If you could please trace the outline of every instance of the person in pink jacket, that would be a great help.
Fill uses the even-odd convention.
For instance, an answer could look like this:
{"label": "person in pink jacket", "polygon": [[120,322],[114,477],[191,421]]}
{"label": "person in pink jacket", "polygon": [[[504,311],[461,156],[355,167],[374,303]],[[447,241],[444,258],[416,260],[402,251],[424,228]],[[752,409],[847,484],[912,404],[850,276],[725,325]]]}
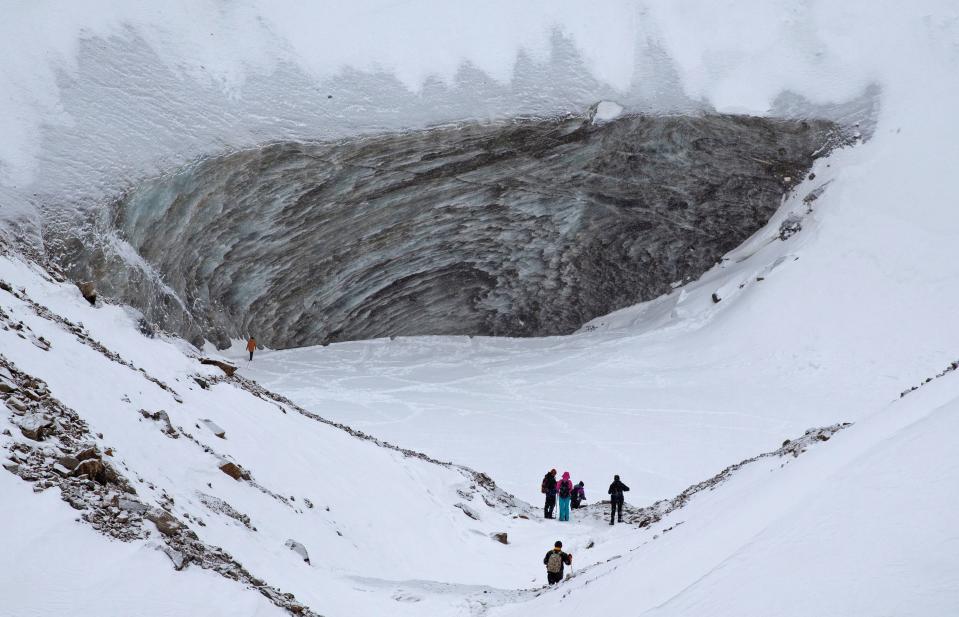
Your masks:
{"label": "person in pink jacket", "polygon": [[573,488],[573,484],[570,478],[569,471],[563,473],[561,480],[557,482],[556,488],[559,499],[559,521],[569,521],[570,513],[570,505]]}

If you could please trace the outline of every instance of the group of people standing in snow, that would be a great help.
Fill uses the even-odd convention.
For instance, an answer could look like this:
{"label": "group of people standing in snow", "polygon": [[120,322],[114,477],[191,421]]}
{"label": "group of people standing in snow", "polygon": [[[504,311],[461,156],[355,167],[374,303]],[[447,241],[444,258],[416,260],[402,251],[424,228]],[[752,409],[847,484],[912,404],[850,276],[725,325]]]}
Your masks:
{"label": "group of people standing in snow", "polygon": [[[584,481],[574,485],[568,472],[564,472],[560,480],[556,481],[557,469],[551,469],[544,477],[541,484],[541,491],[545,496],[544,517],[548,519],[554,518],[553,514],[558,500],[559,501],[559,521],[570,521],[570,508],[580,508],[586,500]],[[547,570],[547,581],[550,586],[562,581],[565,566],[572,566],[572,553],[563,552],[561,541],[556,541],[553,548],[546,553],[543,562]],[[631,489],[621,481],[619,475],[615,475],[608,489],[610,500],[610,525],[614,525],[616,521],[623,523],[622,513],[624,501],[624,493]]]}
{"label": "group of people standing in snow", "polygon": [[[541,484],[541,492],[545,495],[544,518],[553,519],[556,506],[558,499],[559,507],[558,521],[570,521],[570,508],[577,509],[581,507],[586,500],[585,485],[582,481],[574,485],[568,471],[564,472],[560,480],[556,480],[557,470],[552,468],[544,477]],[[628,486],[621,481],[619,475],[615,475],[613,481],[610,485],[608,491],[611,506],[610,519],[610,525],[614,525],[618,517],[618,522],[623,522],[622,515],[624,500],[624,493],[630,490]]]}
{"label": "group of people standing in snow", "polygon": [[560,481],[556,480],[557,469],[552,469],[544,476],[541,486],[541,492],[546,495],[544,517],[552,520],[558,497],[559,505],[559,521],[569,521],[570,513],[570,508],[579,508],[585,499],[584,482],[580,482],[574,486],[569,473],[565,471]]}

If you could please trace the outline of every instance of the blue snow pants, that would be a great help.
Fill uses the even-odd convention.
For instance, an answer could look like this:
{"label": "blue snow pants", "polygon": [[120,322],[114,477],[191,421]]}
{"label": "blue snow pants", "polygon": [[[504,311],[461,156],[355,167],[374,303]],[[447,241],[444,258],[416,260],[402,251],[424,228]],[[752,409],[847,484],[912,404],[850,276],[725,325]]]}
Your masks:
{"label": "blue snow pants", "polygon": [[565,498],[559,497],[559,521],[569,521],[570,513],[570,504],[571,500],[569,497]]}

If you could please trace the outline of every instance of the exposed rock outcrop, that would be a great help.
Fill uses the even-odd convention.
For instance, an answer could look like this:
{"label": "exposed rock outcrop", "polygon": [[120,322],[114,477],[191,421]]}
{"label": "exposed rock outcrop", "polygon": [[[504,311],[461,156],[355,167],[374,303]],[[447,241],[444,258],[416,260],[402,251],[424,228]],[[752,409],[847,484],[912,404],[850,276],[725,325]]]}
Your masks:
{"label": "exposed rock outcrop", "polygon": [[[483,124],[465,124],[328,143],[279,143],[206,160],[132,190],[117,203],[114,215],[88,237],[53,241],[74,278],[97,280],[101,293],[143,309],[147,318],[196,341],[206,338],[223,347],[255,330],[259,339],[276,348],[399,335],[454,334],[533,336],[570,333],[594,317],[669,292],[671,282],[694,279],[767,222],[787,190],[803,178],[814,160],[845,140],[834,123],[722,115],[653,117],[623,115],[595,124],[589,115]],[[108,237],[117,232],[152,266],[150,274],[134,269]]]}

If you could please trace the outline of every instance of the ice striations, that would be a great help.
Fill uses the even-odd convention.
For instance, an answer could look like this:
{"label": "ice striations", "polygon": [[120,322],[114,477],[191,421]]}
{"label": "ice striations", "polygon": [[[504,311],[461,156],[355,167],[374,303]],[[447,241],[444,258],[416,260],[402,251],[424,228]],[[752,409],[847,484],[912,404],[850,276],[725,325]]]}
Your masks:
{"label": "ice striations", "polygon": [[110,216],[85,237],[60,238],[61,259],[76,279],[96,279],[100,293],[140,307],[148,319],[197,341],[203,337],[220,345],[252,333],[267,346],[279,348],[394,335],[451,334],[534,336],[570,333],[593,317],[665,293],[673,281],[694,279],[767,222],[787,190],[805,174],[814,159],[842,141],[840,129],[831,123],[722,115],[649,117],[624,115],[598,124],[588,115],[482,124],[462,124],[325,143],[282,142],[202,160],[169,176],[141,185],[118,200]]}

